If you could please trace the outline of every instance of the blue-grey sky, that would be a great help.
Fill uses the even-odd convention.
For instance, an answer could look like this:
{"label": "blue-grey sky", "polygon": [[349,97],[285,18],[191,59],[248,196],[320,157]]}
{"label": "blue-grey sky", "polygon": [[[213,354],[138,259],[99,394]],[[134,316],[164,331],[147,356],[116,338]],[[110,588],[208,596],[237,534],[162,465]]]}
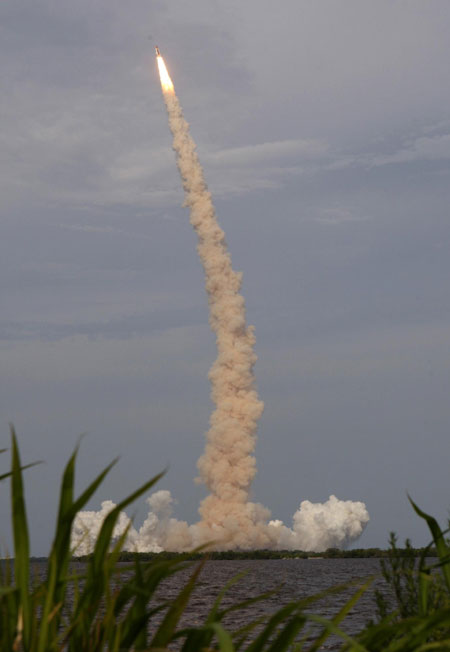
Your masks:
{"label": "blue-grey sky", "polygon": [[[450,272],[450,86],[448,82],[450,6],[447,0],[281,0],[117,1],[3,0],[0,7],[1,214],[0,275],[2,310],[0,325],[0,409],[3,446],[8,444],[8,421],[17,427],[24,462],[43,458],[45,464],[27,471],[27,490],[34,554],[45,554],[51,540],[60,472],[80,433],[87,432],[81,448],[77,487],[81,488],[116,454],[122,458],[89,507],[98,508],[103,499],[117,500],[169,464],[169,470],[159,488],[169,488],[178,500],[178,516],[193,523],[204,490],[193,483],[211,408],[207,372],[215,357],[202,274],[176,168],[154,60],[154,44],[161,48],[195,140],[236,267],[243,272],[248,321],[256,326],[257,384],[266,408],[260,425],[253,496],[287,524],[302,500],[323,501],[330,495],[365,502],[372,518],[358,546],[384,546],[390,529],[420,545],[428,541],[427,531],[407,503],[406,493],[445,522],[449,508]],[[10,547],[7,485],[0,500],[1,544]]]}

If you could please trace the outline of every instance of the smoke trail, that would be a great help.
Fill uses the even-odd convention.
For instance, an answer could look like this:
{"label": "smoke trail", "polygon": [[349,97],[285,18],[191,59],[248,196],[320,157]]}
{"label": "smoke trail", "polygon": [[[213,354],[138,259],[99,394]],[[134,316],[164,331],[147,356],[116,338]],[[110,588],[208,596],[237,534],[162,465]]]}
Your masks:
{"label": "smoke trail", "polygon": [[[190,221],[198,236],[197,250],[204,269],[210,312],[210,325],[216,336],[218,354],[209,374],[215,408],[211,416],[205,451],[198,461],[200,479],[211,492],[202,502],[199,509],[201,521],[191,526],[172,517],[173,500],[169,491],[158,491],[147,499],[150,509],[148,516],[139,531],[130,526],[125,549],[143,552],[166,550],[183,551],[213,541],[215,549],[245,549],[268,548],[323,550],[331,546],[343,546],[360,536],[369,519],[364,503],[338,500],[334,495],[325,503],[319,505],[304,500],[294,515],[291,529],[278,520],[269,521],[270,511],[263,506],[249,501],[249,490],[256,471],[254,452],[257,424],[263,410],[263,404],[256,392],[253,371],[255,361],[253,328],[246,325],[244,299],[240,293],[241,275],[233,270],[223,231],[218,225],[212,201],[189,129],[163,60],[158,51],[157,61],[178,165],[185,193],[185,204],[190,210]],[[77,515],[72,532],[72,544],[78,554],[85,554],[90,551],[104,519],[115,504],[106,500],[99,512],[81,512]],[[126,514],[122,512],[114,534],[117,538],[130,523]]]}
{"label": "smoke trail", "polygon": [[198,461],[199,476],[212,493],[202,502],[199,510],[202,518],[201,526],[214,531],[214,540],[227,538],[230,546],[234,539],[254,526],[255,506],[248,506],[249,488],[256,472],[254,452],[257,422],[263,412],[263,404],[256,393],[253,371],[255,361],[253,328],[246,325],[244,298],[240,295],[241,275],[233,270],[223,231],[218,224],[213,204],[187,123],[162,59],[158,56],[164,98],[168,114],[174,149],[185,193],[185,204],[190,210],[190,221],[198,237],[197,249],[204,270],[210,311],[210,326],[216,336],[218,356],[209,373],[212,388],[211,395],[216,408],[211,415],[205,452]]}

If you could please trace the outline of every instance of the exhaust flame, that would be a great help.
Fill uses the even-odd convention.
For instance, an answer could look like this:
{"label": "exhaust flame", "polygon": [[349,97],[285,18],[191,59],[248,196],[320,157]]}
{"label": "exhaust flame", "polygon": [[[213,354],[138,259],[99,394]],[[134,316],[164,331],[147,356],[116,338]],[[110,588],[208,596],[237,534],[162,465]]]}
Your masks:
{"label": "exhaust flame", "polygon": [[[129,527],[125,547],[138,552],[168,550],[185,551],[212,541],[216,550],[271,548],[317,550],[346,545],[360,536],[369,519],[364,503],[340,500],[332,495],[326,503],[319,504],[303,501],[294,516],[291,529],[278,520],[269,521],[271,512],[263,506],[249,501],[250,486],[256,472],[254,453],[257,423],[263,412],[263,404],[256,392],[253,371],[255,360],[253,327],[246,325],[245,304],[240,291],[242,275],[233,270],[223,231],[218,224],[214,208],[192,138],[165,64],[157,48],[157,61],[177,162],[185,193],[185,204],[190,210],[190,220],[198,238],[197,250],[204,269],[210,312],[210,326],[216,336],[218,356],[210,371],[211,393],[215,408],[211,416],[205,451],[198,461],[200,480],[210,489],[210,495],[203,500],[199,509],[201,521],[193,526],[171,517],[173,499],[169,491],[158,491],[147,499],[151,511],[138,531],[132,526],[126,514],[122,512],[113,535],[118,537]],[[104,519],[114,505],[106,500],[99,512],[81,512],[77,515],[72,532],[72,543],[76,554],[86,554],[92,550],[93,543]]]}
{"label": "exhaust flame", "polygon": [[174,86],[172,81],[167,70],[165,63],[162,56],[158,55],[156,58],[158,67],[161,84],[164,93],[174,93]]}

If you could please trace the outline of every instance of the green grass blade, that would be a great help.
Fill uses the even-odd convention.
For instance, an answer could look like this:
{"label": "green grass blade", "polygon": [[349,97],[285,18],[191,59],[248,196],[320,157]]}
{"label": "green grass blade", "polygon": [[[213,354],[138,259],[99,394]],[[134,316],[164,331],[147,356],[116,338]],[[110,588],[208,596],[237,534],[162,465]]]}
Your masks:
{"label": "green grass blade", "polygon": [[210,623],[207,627],[213,630],[218,642],[220,652],[236,652],[230,635],[220,623],[216,622],[214,623]]}
{"label": "green grass blade", "polygon": [[139,636],[142,631],[147,632],[147,625],[153,616],[168,609],[168,603],[164,603],[150,610],[148,610],[140,616],[133,618],[127,618],[124,624],[119,642],[119,648],[122,650],[128,650],[132,645],[135,650],[147,649],[139,644]]}
{"label": "green grass blade", "polygon": [[218,615],[220,605],[224,597],[229,590],[244,577],[248,574],[249,571],[245,571],[238,574],[229,580],[221,590],[218,595],[208,615],[206,622],[208,624],[214,622],[218,619],[220,619]]}
{"label": "green grass blade", "polygon": [[429,650],[450,650],[450,639],[445,639],[447,640],[436,641],[422,645],[414,651],[416,652],[426,652]]}
{"label": "green grass blade", "polygon": [[[408,497],[410,502],[417,514],[426,521],[431,533],[439,556],[441,560],[448,557],[450,551],[445,541],[444,536],[436,520],[431,516],[422,511],[408,495]],[[444,563],[441,569],[448,591],[450,591],[450,563]]]}
{"label": "green grass blade", "polygon": [[[38,461],[36,462],[30,463],[26,465],[24,465],[20,467],[21,471],[25,470],[32,467],[42,463],[43,462]],[[1,475],[0,476],[0,481],[12,476],[12,471],[10,471]]]}
{"label": "green grass blade", "polygon": [[[176,568],[177,560],[172,560],[168,562],[150,562],[146,565],[144,571],[145,581],[145,590],[150,597],[153,594],[161,581],[174,573],[179,569]],[[132,600],[137,590],[133,576],[128,582],[124,582],[118,595],[115,604],[115,616],[118,617],[125,605]]]}
{"label": "green grass blade", "polygon": [[10,587],[0,587],[0,597],[2,597],[9,594],[15,593],[17,590],[17,588],[13,586],[8,586]]}
{"label": "green grass blade", "polygon": [[332,633],[338,636],[347,643],[349,649],[353,652],[369,652],[370,648],[366,648],[366,647],[347,634],[331,621],[327,619],[317,615],[313,614],[308,614],[308,619],[321,625],[331,634]]}
{"label": "green grass blade", "polygon": [[112,537],[113,531],[118,517],[121,511],[147,491],[162,478],[165,472],[162,472],[143,485],[115,507],[107,516],[103,523],[96,542],[93,554],[91,567],[97,569],[101,567],[104,558],[108,551]]}
{"label": "green grass blade", "polygon": [[115,458],[110,464],[108,464],[105,468],[95,479],[79,497],[73,504],[72,510],[75,514],[81,510],[89,500],[95,492],[111,469],[117,462],[119,458]]}
{"label": "green grass blade", "polygon": [[69,562],[71,557],[70,542],[72,523],[77,511],[74,507],[74,491],[75,467],[79,446],[77,446],[68,461],[64,470],[61,482],[59,504],[55,533],[49,558],[46,582],[46,597],[43,610],[42,620],[39,632],[39,638],[37,652],[46,652],[49,639],[54,640],[60,625],[60,613],[57,618],[50,619],[50,615],[54,610],[56,605],[64,602]]}
{"label": "green grass blade", "polygon": [[108,514],[103,523],[96,541],[93,553],[88,566],[85,586],[80,595],[78,603],[75,609],[76,618],[83,622],[84,634],[86,637],[90,621],[92,623],[93,616],[102,596],[106,591],[110,579],[109,575],[111,568],[105,565],[112,539],[114,528],[120,513],[123,509],[151,488],[165,473],[160,473],[142,486],[121,502]]}
{"label": "green grass blade", "polygon": [[429,592],[431,576],[430,577],[431,569],[427,566],[426,558],[432,544],[431,543],[423,549],[419,559],[418,576],[419,580],[418,587],[418,595],[419,613],[423,615],[427,614],[429,610]]}
{"label": "green grass blade", "polygon": [[45,652],[49,644],[49,635],[56,634],[59,624],[59,617],[50,619],[50,615],[54,609],[64,598],[67,571],[70,555],[70,527],[71,523],[67,522],[67,515],[73,504],[74,471],[77,448],[70,458],[64,471],[61,483],[60,496],[55,535],[49,558],[46,582],[46,596],[43,609],[37,649],[38,652]]}
{"label": "green grass blade", "polygon": [[256,628],[263,623],[267,621],[267,615],[262,615],[257,618],[251,622],[246,624],[233,632],[233,636],[236,650],[239,650],[248,638],[250,633]]}
{"label": "green grass blade", "polygon": [[200,627],[196,627],[186,628],[179,630],[174,634],[173,639],[184,638],[184,643],[181,652],[197,652],[197,650],[210,650],[211,648],[210,644],[214,636],[214,631],[207,625]]}
{"label": "green grass blade", "polygon": [[135,598],[134,603],[127,615],[127,620],[129,621],[138,620],[143,622],[144,626],[136,629],[136,633],[134,641],[136,649],[145,649],[147,646],[147,634],[146,629],[147,617],[146,610],[148,597],[145,591],[145,584],[143,570],[138,556],[135,557],[135,568],[134,577],[136,584],[137,591],[135,593]]}
{"label": "green grass blade", "polygon": [[[372,584],[376,576],[371,576],[360,588],[343,606],[336,615],[332,618],[331,622],[337,627]],[[332,631],[328,629],[325,629],[322,635],[319,636],[309,648],[308,652],[315,652],[321,648]]]}
{"label": "green grass blade", "polygon": [[12,513],[15,557],[14,566],[15,583],[18,588],[19,598],[19,606],[21,610],[23,625],[23,638],[24,648],[27,649],[30,643],[31,619],[31,606],[29,594],[29,537],[21,466],[16,434],[12,425],[11,428],[12,452],[11,485]]}
{"label": "green grass blade", "polygon": [[437,610],[425,617],[421,616],[408,619],[400,623],[398,629],[403,633],[402,637],[398,636],[397,627],[395,631],[396,636],[391,644],[385,648],[387,652],[400,652],[414,650],[414,651],[434,638],[441,636],[441,631],[444,627],[448,631],[450,619],[450,609]]}
{"label": "green grass blade", "polygon": [[418,601],[419,613],[422,615],[426,615],[428,612],[429,591],[431,578],[429,574],[430,573],[420,572],[418,574]]}
{"label": "green grass blade", "polygon": [[13,581],[13,567],[14,561],[8,558],[0,562],[0,576],[3,595],[0,596],[0,633],[2,646],[6,649],[11,649],[16,633],[16,628],[18,617],[17,611],[19,603],[18,590]]}
{"label": "green grass blade", "polygon": [[291,616],[294,612],[298,610],[298,605],[295,601],[286,605],[274,614],[269,620],[267,625],[264,629],[250,645],[247,649],[247,652],[261,652],[264,648],[265,645],[280,624]]}
{"label": "green grass blade", "polygon": [[171,640],[178,624],[180,618],[185,609],[200,573],[205,563],[203,560],[197,567],[188,582],[174,601],[167,613],[151,642],[151,647],[165,647]]}
{"label": "green grass blade", "polygon": [[272,644],[268,647],[267,652],[284,652],[289,649],[291,645],[294,641],[298,633],[305,623],[307,618],[302,614],[300,615],[294,615],[283,628],[274,640]]}
{"label": "green grass blade", "polygon": [[[66,465],[61,482],[59,506],[55,533],[49,560],[47,580],[47,595],[43,614],[47,618],[56,604],[63,600],[69,578],[67,577],[69,564],[72,554],[71,547],[71,529],[76,515],[84,506],[94,493],[117,460],[113,460],[90,484],[81,494],[78,499],[74,501],[74,485],[76,460],[79,449],[78,445]],[[47,644],[47,637],[54,638],[60,626],[60,619],[54,619],[50,625],[46,619],[40,629],[38,652],[45,652]]]}

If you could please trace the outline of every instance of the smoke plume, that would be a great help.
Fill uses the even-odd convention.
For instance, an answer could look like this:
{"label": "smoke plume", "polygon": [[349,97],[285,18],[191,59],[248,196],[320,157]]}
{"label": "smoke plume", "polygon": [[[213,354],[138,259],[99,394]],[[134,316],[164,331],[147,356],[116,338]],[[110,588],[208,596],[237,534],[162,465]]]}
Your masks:
{"label": "smoke plume", "polygon": [[[139,531],[130,526],[127,542],[127,548],[141,551],[184,550],[213,541],[215,549],[292,548],[311,550],[343,545],[360,535],[369,518],[363,503],[339,500],[333,496],[323,505],[303,501],[294,517],[292,530],[279,521],[270,521],[270,512],[262,505],[249,501],[249,491],[257,469],[254,454],[257,424],[263,412],[263,404],[256,391],[253,369],[256,360],[253,327],[246,324],[245,301],[240,293],[241,275],[233,270],[223,231],[218,224],[213,204],[187,123],[162,57],[158,55],[157,59],[177,164],[185,193],[185,205],[189,207],[191,223],[198,237],[197,249],[204,271],[209,304],[210,326],[216,337],[217,357],[209,373],[214,408],[206,438],[205,451],[198,461],[199,481],[205,484],[210,493],[199,505],[200,521],[192,526],[171,517],[173,500],[169,492],[159,491],[149,497],[150,513]],[[98,513],[84,512],[78,514],[73,533],[73,541],[78,544],[77,554],[83,554],[90,548],[101,523],[113,505],[107,500]],[[117,537],[129,523],[128,516],[122,514],[115,532]]]}

